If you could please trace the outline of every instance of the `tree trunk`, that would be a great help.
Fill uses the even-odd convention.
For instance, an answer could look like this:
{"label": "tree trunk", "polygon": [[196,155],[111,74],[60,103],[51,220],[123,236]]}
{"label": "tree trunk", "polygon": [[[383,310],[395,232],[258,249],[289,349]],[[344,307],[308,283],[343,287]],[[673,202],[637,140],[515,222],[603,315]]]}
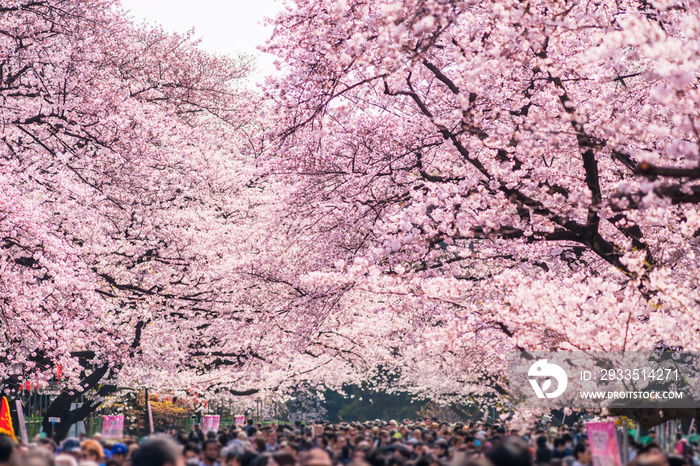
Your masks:
{"label": "tree trunk", "polygon": [[143,436],[147,436],[151,434],[150,426],[149,405],[149,397],[148,390],[146,387],[145,391],[144,404],[144,429]]}
{"label": "tree trunk", "polygon": [[[56,399],[49,405],[43,419],[42,424],[43,431],[50,435],[53,430],[54,440],[59,441],[63,440],[68,433],[71,426],[77,422],[82,421],[99,407],[101,403],[100,398],[114,391],[115,387],[104,385],[97,392],[94,400],[87,401],[78,408],[71,410],[71,406],[85,392],[96,387],[109,370],[109,366],[105,364],[96,369],[79,383],[84,388],[82,392],[76,391],[62,391]],[[60,418],[60,422],[53,425],[48,419],[52,417]]]}

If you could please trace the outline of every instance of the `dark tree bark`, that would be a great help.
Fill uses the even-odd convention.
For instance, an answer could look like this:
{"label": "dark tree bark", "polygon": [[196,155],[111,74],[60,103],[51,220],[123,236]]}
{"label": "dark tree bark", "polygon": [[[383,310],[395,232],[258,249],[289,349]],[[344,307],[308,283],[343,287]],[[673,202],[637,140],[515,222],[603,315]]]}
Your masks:
{"label": "dark tree bark", "polygon": [[[71,405],[76,402],[79,397],[86,392],[95,388],[103,378],[109,372],[109,366],[104,364],[82,379],[80,385],[84,387],[83,391],[70,391],[64,390],[58,396],[49,406],[45,414],[42,424],[43,431],[47,433],[51,433],[53,428],[54,439],[58,441],[63,440],[66,436],[71,426],[76,423],[85,419],[101,405],[100,399],[115,390],[115,386],[105,385],[101,387],[96,391],[94,400],[87,401],[77,408],[71,410]],[[60,422],[53,425],[48,420],[52,417],[60,418]]]}

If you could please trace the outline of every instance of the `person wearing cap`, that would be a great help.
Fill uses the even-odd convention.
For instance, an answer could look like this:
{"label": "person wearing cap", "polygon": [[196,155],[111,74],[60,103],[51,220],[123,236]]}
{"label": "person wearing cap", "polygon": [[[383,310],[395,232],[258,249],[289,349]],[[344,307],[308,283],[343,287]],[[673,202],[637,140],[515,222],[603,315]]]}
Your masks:
{"label": "person wearing cap", "polygon": [[71,456],[77,460],[75,461],[80,461],[81,451],[81,442],[77,439],[79,438],[71,437],[64,440],[61,447],[61,452]]}
{"label": "person wearing cap", "polygon": [[120,466],[123,466],[128,452],[128,449],[126,445],[122,443],[117,443],[112,446],[111,452],[111,459],[115,462]]}

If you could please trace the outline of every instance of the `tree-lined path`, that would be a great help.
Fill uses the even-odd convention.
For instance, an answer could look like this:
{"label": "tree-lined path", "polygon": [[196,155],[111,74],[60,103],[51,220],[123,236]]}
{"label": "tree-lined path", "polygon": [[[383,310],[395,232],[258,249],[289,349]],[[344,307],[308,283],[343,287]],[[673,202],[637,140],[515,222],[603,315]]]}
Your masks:
{"label": "tree-lined path", "polygon": [[[698,1],[454,0],[298,0],[269,20],[275,32],[264,48],[279,57],[280,74],[258,87],[247,85],[253,59],[206,54],[190,36],[134,23],[114,0],[10,0],[0,5],[0,389],[12,398],[29,384],[55,384],[60,392],[46,412],[66,426],[87,416],[120,387],[207,398],[271,394],[287,396],[300,386],[333,388],[365,383],[385,392],[399,391],[443,403],[504,402],[507,353],[514,350],[697,350],[700,325],[698,258],[700,224],[699,47]],[[81,395],[89,400],[79,408],[70,408]]]}

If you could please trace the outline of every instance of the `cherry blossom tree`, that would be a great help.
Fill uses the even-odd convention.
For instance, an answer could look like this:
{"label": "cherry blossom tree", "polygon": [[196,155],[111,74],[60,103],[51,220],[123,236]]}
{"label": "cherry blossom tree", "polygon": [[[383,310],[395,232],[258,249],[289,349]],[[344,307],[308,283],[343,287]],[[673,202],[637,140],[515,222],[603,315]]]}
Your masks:
{"label": "cherry blossom tree", "polygon": [[270,171],[289,184],[287,215],[277,220],[296,244],[314,245],[313,258],[304,257],[305,281],[316,286],[319,301],[339,294],[386,297],[380,319],[393,314],[417,321],[394,352],[406,388],[448,400],[503,392],[496,380],[504,375],[506,352],[515,349],[647,350],[669,348],[698,349],[697,267],[700,189],[698,118],[700,62],[698,2],[667,0],[554,1],[360,0],[299,0],[273,20],[275,34],[265,49],[278,55],[285,77],[268,81],[268,96],[275,104],[277,146],[270,153]]}
{"label": "cherry blossom tree", "polygon": [[[113,1],[7,1],[0,10],[0,94],[2,98],[2,123],[0,151],[1,242],[0,283],[2,322],[0,377],[3,391],[16,393],[26,380],[35,380],[42,386],[62,369],[62,391],[46,414],[61,417],[64,429],[90,412],[118,381],[121,368],[150,367],[171,374],[183,361],[194,370],[204,370],[222,357],[238,368],[259,357],[253,343],[259,346],[265,327],[248,325],[262,313],[236,298],[239,289],[227,272],[242,261],[241,233],[251,225],[251,191],[242,192],[250,177],[243,162],[253,156],[252,141],[255,99],[242,85],[251,64],[250,59],[212,56],[199,50],[191,37],[133,25]],[[94,388],[93,401],[74,411],[67,410],[80,394]]]}
{"label": "cherry blossom tree", "polygon": [[[148,388],[181,396],[222,397],[291,390],[299,383],[339,385],[361,381],[361,370],[377,366],[349,335],[336,329],[347,325],[347,315],[330,316],[316,298],[316,286],[301,283],[295,273],[304,265],[287,266],[278,260],[298,254],[260,225],[276,211],[277,196],[285,187],[262,178],[255,165],[265,143],[263,106],[244,84],[252,64],[248,58],[215,57],[200,50],[190,35],[171,34],[156,28],[134,26],[115,1],[27,0],[7,3],[0,10],[0,89],[2,112],[0,179],[1,297],[0,390],[14,396],[29,381],[43,389],[60,374],[60,393],[45,412],[44,430],[49,430],[48,417],[61,417],[54,432],[59,439],[119,387],[137,390]],[[75,410],[69,407],[83,394],[88,401]]]}
{"label": "cherry blossom tree", "polygon": [[[28,379],[48,380],[62,369],[62,392],[46,414],[61,416],[65,428],[88,413],[116,386],[242,395],[322,382],[334,388],[388,373],[393,386],[444,401],[502,396],[505,355],[510,349],[697,349],[699,192],[697,105],[699,6],[696,1],[420,1],[300,0],[274,20],[275,34],[267,49],[278,54],[287,75],[266,85],[271,110],[243,88],[250,61],[213,56],[200,51],[191,37],[133,25],[112,0],[12,0],[0,6],[0,157],[0,313],[0,384],[10,394]],[[71,412],[70,404],[88,390],[94,400]]]}

